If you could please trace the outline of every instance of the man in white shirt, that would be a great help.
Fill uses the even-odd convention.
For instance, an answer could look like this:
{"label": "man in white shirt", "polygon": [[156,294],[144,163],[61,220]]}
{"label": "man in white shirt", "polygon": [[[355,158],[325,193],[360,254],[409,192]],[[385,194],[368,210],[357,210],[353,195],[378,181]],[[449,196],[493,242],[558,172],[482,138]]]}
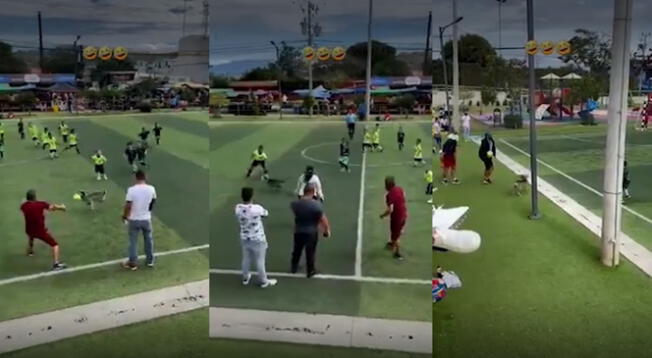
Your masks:
{"label": "man in white shirt", "polygon": [[464,112],[463,116],[461,118],[462,122],[463,134],[465,141],[469,142],[468,141],[470,137],[471,129],[471,118],[468,112]]}
{"label": "man in white shirt", "polygon": [[153,242],[152,231],[151,212],[157,197],[155,188],[147,183],[145,174],[142,170],[138,170],[135,174],[136,183],[127,190],[124,209],[122,218],[128,228],[129,245],[128,252],[128,260],[123,263],[123,267],[133,271],[138,269],[137,241],[139,232],[142,232],[144,239],[144,246],[146,257],[146,265],[150,268],[154,266]]}
{"label": "man in white shirt", "polygon": [[240,235],[242,251],[242,281],[243,285],[248,285],[250,281],[251,277],[249,270],[252,261],[254,262],[257,272],[260,287],[265,288],[276,285],[278,280],[268,278],[266,273],[265,266],[266,251],[268,247],[263,224],[262,219],[270,214],[263,206],[252,203],[253,193],[253,188],[249,187],[243,187],[241,193],[242,203],[237,204],[235,208],[235,213],[240,225]]}
{"label": "man in white shirt", "polygon": [[314,199],[319,200],[323,202],[325,198],[324,195],[322,185],[319,177],[315,174],[313,166],[307,166],[304,173],[300,175],[297,182],[297,186],[295,190],[295,193],[299,199],[304,195],[304,189],[307,184],[311,184],[315,190],[315,195]]}

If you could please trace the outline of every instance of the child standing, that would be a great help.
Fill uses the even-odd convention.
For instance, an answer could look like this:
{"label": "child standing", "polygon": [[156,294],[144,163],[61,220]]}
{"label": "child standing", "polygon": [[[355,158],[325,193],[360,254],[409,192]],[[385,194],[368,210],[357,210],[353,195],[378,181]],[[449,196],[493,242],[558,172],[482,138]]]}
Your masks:
{"label": "child standing", "polygon": [[340,154],[338,162],[339,162],[341,172],[350,172],[349,161],[350,151],[349,146],[349,142],[345,139],[347,138],[343,138],[341,139],[340,148]]}
{"label": "child standing", "polygon": [[413,164],[415,167],[423,165],[423,154],[421,140],[420,138],[417,138],[415,147],[414,148],[414,158],[413,156],[414,161]]}
{"label": "child standing", "polygon": [[397,134],[398,149],[401,150],[403,150],[404,146],[405,134],[401,125],[399,128]]}
{"label": "child standing", "polygon": [[107,157],[103,156],[102,151],[98,149],[94,155],[91,158],[94,164],[94,170],[98,181],[103,179],[106,180],[108,179],[105,169],[105,165],[107,161]]}

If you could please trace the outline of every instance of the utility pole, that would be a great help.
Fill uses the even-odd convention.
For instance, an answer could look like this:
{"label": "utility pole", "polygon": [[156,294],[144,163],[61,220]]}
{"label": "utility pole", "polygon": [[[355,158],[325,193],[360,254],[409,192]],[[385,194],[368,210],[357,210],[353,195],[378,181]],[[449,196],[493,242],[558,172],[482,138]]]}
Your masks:
{"label": "utility pole", "polygon": [[80,61],[80,50],[77,44],[81,37],[80,35],[77,35],[75,40],[73,43],[73,48],[75,55],[74,72],[75,86],[77,86],[78,70],[78,65]]}
{"label": "utility pole", "polygon": [[37,20],[38,18],[38,22],[39,50],[39,66],[41,73],[43,73],[44,61],[43,63],[44,58],[43,51],[43,41],[42,22],[41,13],[42,12],[38,11]]}
{"label": "utility pole", "polygon": [[186,21],[187,5],[187,1],[189,0],[183,0],[183,6],[182,25],[182,36],[185,36],[186,32]]}
{"label": "utility pole", "polygon": [[372,46],[372,32],[373,4],[373,0],[369,0],[368,17],[367,49],[366,70],[366,82],[365,105],[365,119],[369,120],[371,117],[371,86]]}
{"label": "utility pole", "polygon": [[204,0],[202,5],[203,7],[203,11],[202,13],[203,17],[202,21],[203,35],[206,37],[210,36],[209,35],[209,4],[208,0]]}
{"label": "utility pole", "polygon": [[652,34],[651,32],[645,32],[641,34],[641,41],[640,45],[641,53],[641,66],[639,72],[639,93],[641,93],[643,88],[644,78],[645,80],[646,67],[647,59],[648,39]]}
{"label": "utility pole", "polygon": [[498,3],[498,52],[500,56],[502,49],[502,5],[507,1],[505,0],[496,0]]}
{"label": "utility pole", "polygon": [[[530,219],[536,220],[541,217],[539,212],[538,203],[538,176],[537,147],[535,113],[536,113],[535,98],[535,59],[534,55],[528,55],[529,99],[529,105],[530,109],[529,118],[530,161],[531,175],[531,208]],[[527,0],[527,25],[528,41],[534,41],[534,27],[533,0]]]}
{"label": "utility pole", "polygon": [[428,17],[428,22],[426,42],[426,46],[424,55],[424,59],[422,73],[423,71],[424,76],[430,74],[432,69],[431,56],[431,47],[432,25],[432,11],[430,11]]}
{"label": "utility pole", "polygon": [[[277,79],[278,83],[279,101],[279,120],[283,120],[283,111],[282,113],[283,107],[283,97],[281,81],[282,77],[282,72],[280,60],[280,50],[275,41],[270,41],[270,43],[274,46],[276,51],[277,67]],[[284,41],[282,44],[285,45]]]}
{"label": "utility pole", "polygon": [[603,193],[604,197],[603,201],[601,262],[608,267],[616,267],[619,263],[621,229],[623,164],[625,157],[625,144],[627,124],[627,101],[629,81],[629,70],[630,60],[629,56],[630,44],[633,0],[614,0],[614,14],[612,35],[610,83],[608,114],[607,141],[606,146]]}
{"label": "utility pole", "polygon": [[[307,36],[308,46],[312,47],[314,43],[314,38],[319,37],[321,33],[321,26],[313,20],[318,13],[319,9],[318,5],[309,0],[305,0],[300,7],[301,10],[304,15],[302,22],[300,23],[302,32],[303,35]],[[308,64],[309,88],[309,96],[313,99],[313,61],[309,59]],[[313,112],[313,106],[310,106],[309,111],[309,117],[312,118]]]}
{"label": "utility pole", "polygon": [[449,105],[449,94],[447,73],[447,69],[446,58],[444,50],[443,34],[447,28],[454,25],[459,22],[463,20],[463,17],[457,17],[454,21],[442,27],[439,27],[439,32],[440,52],[443,68],[444,85],[445,95],[446,111],[449,111],[450,106]]}
{"label": "utility pole", "polygon": [[[458,30],[457,22],[454,22],[452,31],[453,35],[452,43],[453,47],[453,100],[452,123],[453,127],[458,134],[461,128],[460,122],[459,103],[459,58],[458,35]],[[453,20],[458,19],[457,8],[457,0],[453,0]]]}

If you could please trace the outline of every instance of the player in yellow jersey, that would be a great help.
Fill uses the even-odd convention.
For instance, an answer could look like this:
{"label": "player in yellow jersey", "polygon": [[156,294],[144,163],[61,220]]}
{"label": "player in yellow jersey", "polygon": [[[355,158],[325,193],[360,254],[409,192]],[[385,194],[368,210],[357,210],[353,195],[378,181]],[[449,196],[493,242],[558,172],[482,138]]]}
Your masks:
{"label": "player in yellow jersey", "polygon": [[416,166],[420,166],[424,164],[423,157],[422,143],[420,138],[417,138],[415,147],[414,148],[414,156],[413,158],[414,160],[413,164],[416,168]]}
{"label": "player in yellow jersey", "polygon": [[66,146],[64,150],[68,150],[73,148],[76,150],[77,154],[81,154],[78,145],[78,138],[75,129],[70,129],[70,131],[68,137],[68,145]]}
{"label": "player in yellow jersey", "polygon": [[41,148],[44,150],[48,148],[49,144],[49,130],[46,126],[41,134],[40,133],[41,139]]}
{"label": "player in yellow jersey", "polygon": [[383,152],[383,148],[380,143],[380,127],[378,123],[377,123],[373,132],[372,133],[372,145],[373,151]]}
{"label": "player in yellow jersey", "polygon": [[108,178],[106,174],[105,165],[108,160],[107,159],[102,153],[102,151],[98,149],[94,155],[91,158],[94,164],[94,170],[98,181],[103,179],[107,181]]}
{"label": "player in yellow jersey", "polygon": [[265,153],[263,145],[259,145],[257,149],[252,153],[251,157],[252,161],[250,166],[245,177],[249,178],[254,170],[257,166],[262,166],[264,173],[261,179],[266,180],[268,177],[268,170],[266,165],[266,161],[268,158],[266,153]]}
{"label": "player in yellow jersey", "polygon": [[58,145],[56,137],[51,134],[53,133],[48,133],[47,144],[49,151],[49,155],[50,159],[54,159],[58,157],[57,148]]}
{"label": "player in yellow jersey", "polygon": [[363,153],[367,151],[372,149],[373,135],[373,133],[366,128],[364,129],[363,138],[362,149]]}
{"label": "player in yellow jersey", "polygon": [[62,120],[58,127],[60,134],[62,137],[64,145],[68,144],[68,140],[70,131],[68,125],[63,121]]}
{"label": "player in yellow jersey", "polygon": [[28,131],[29,134],[35,147],[38,147],[39,145],[39,131],[37,127],[32,123],[29,123],[27,127]]}

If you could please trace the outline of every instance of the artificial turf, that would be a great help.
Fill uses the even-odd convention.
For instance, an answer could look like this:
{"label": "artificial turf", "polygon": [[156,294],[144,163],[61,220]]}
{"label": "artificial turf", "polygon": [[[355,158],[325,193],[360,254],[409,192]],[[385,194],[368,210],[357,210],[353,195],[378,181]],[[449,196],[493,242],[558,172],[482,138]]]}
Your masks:
{"label": "artificial turf", "polygon": [[109,357],[138,358],[145,356],[150,357],[185,357],[189,358],[212,357],[246,358],[255,357],[273,357],[296,358],[302,357],[331,358],[424,358],[429,355],[347,348],[236,340],[208,339],[208,309],[201,309],[192,312],[166,317],[105,332],[87,335],[23,350],[3,355],[9,358],[50,357],[80,357],[91,356],[99,358]]}
{"label": "artificial turf", "polygon": [[[470,206],[470,212],[462,228],[479,232],[482,236],[482,247],[473,254],[435,253],[432,262],[458,274],[463,282],[463,288],[451,290],[443,301],[433,304],[434,357],[647,357],[652,347],[647,332],[652,313],[649,303],[652,298],[651,280],[625,259],[617,269],[605,268],[599,261],[599,242],[595,236],[542,196],[539,202],[543,219],[536,221],[528,220],[529,196],[515,197],[509,193],[516,175],[500,164],[496,165],[494,185],[482,185],[482,164],[477,157],[477,145],[463,142],[458,159],[458,170],[462,185],[441,187],[435,197],[436,203],[450,207],[460,205]],[[494,134],[497,139],[514,133],[498,131]],[[561,129],[550,129],[549,134]]]}
{"label": "artificial turf", "polygon": [[[118,259],[126,255],[126,231],[120,220],[126,188],[134,181],[129,167],[122,155],[125,143],[134,140],[146,117],[156,120],[165,128],[161,145],[152,147],[149,157],[151,168],[147,169],[150,182],[158,188],[159,204],[154,211],[155,251],[166,251],[207,243],[208,168],[197,163],[208,154],[207,124],[197,120],[195,113],[174,114],[126,115],[66,118],[68,125],[77,130],[82,155],[72,151],[60,152],[60,158],[53,160],[45,159],[47,153],[33,147],[29,138],[22,141],[18,138],[15,121],[5,121],[6,137],[6,157],[0,164],[3,185],[0,189],[0,197],[5,198],[0,206],[0,225],[3,229],[3,235],[0,265],[0,279],[4,279],[47,271],[52,263],[49,247],[37,241],[35,257],[26,257],[23,219],[18,209],[27,189],[34,188],[41,199],[68,205],[68,212],[47,214],[48,226],[60,243],[62,258],[70,267]],[[152,271],[142,270],[129,276],[117,266],[63,274],[19,283],[4,284],[0,286],[0,296],[8,298],[0,307],[1,319],[13,318],[199,279],[207,277],[208,258],[206,250],[159,259],[159,265]],[[108,193],[107,201],[98,205],[94,212],[80,202],[73,201],[72,196],[77,190],[107,189]],[[108,181],[96,182],[90,157],[100,147],[109,160],[107,167]],[[59,119],[26,119],[30,122],[53,129],[59,124]],[[176,141],[177,136],[187,136],[193,148]],[[201,125],[207,130],[203,137],[192,134]],[[184,160],[194,151],[196,159]],[[44,289],[48,295],[48,300],[41,299]],[[187,131],[182,128],[181,121],[187,122]],[[177,124],[168,126],[168,118]]]}
{"label": "artificial turf", "polygon": [[[255,188],[254,200],[270,210],[270,216],[265,222],[269,247],[266,270],[285,272],[289,271],[289,256],[292,234],[292,218],[288,205],[296,197],[293,191],[298,177],[306,165],[313,165],[323,182],[326,199],[325,209],[333,228],[333,236],[319,242],[317,266],[325,274],[354,275],[362,156],[360,152],[361,124],[355,140],[351,144],[351,173],[341,173],[337,164],[339,139],[347,134],[343,123],[278,122],[273,124],[249,122],[245,123],[216,123],[211,126],[211,268],[239,270],[240,256],[238,228],[232,209],[239,200],[239,189],[247,184]],[[395,149],[395,125],[382,125],[384,153],[368,153],[365,181],[365,202],[363,222],[363,276],[414,278],[427,280],[430,272],[429,239],[429,211],[425,196],[424,168],[411,168],[413,143],[409,142],[403,153]],[[214,273],[211,277],[211,305],[220,306],[340,314],[427,320],[431,317],[426,285],[422,285],[367,284],[356,282],[281,278],[279,286],[254,294],[249,287],[242,288],[236,275]],[[407,192],[411,218],[405,236],[405,262],[395,262],[383,247],[388,237],[388,223],[377,218],[384,208],[383,177],[392,173]],[[259,144],[263,144],[269,157],[270,177],[287,180],[282,190],[272,190],[254,174],[250,180],[244,178],[251,154]],[[403,124],[411,142],[418,136],[423,138],[427,154],[428,123]],[[377,297],[381,292],[395,300],[403,300],[402,307],[394,310],[378,309],[387,301]]]}

